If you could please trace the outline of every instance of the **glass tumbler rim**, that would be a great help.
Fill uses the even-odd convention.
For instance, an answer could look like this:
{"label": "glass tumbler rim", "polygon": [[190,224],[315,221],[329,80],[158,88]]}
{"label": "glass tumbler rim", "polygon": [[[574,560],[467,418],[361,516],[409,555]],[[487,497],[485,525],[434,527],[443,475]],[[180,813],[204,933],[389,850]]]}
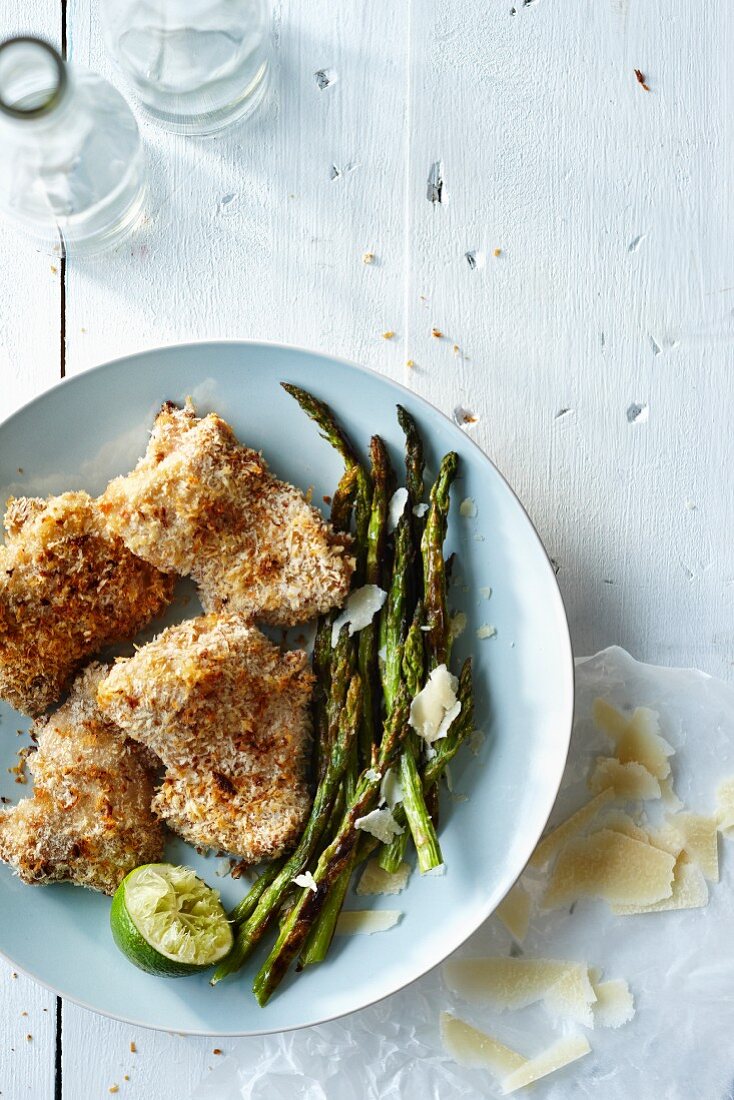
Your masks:
{"label": "glass tumbler rim", "polygon": [[46,40],[34,36],[23,35],[11,37],[0,42],[0,59],[4,51],[17,46],[29,46],[39,48],[55,63],[56,83],[48,98],[38,106],[30,108],[21,108],[7,102],[3,95],[2,83],[0,86],[0,111],[10,117],[21,120],[31,120],[47,116],[60,102],[68,84],[68,76],[65,62],[56,48]]}

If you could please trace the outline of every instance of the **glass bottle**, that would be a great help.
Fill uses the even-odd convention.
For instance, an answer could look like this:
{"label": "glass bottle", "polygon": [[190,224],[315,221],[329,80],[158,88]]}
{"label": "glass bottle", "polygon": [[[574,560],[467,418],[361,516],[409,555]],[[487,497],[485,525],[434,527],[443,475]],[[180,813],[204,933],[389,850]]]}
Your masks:
{"label": "glass bottle", "polygon": [[125,100],[108,82],[84,69],[65,63],[53,47],[40,39],[21,37],[0,42],[0,210],[30,237],[38,248],[56,255],[91,254],[119,243],[135,227],[143,211],[145,195],[145,160],[137,125]]}
{"label": "glass bottle", "polygon": [[270,13],[268,0],[103,0],[102,8],[105,37],[110,52],[144,109],[154,121],[169,131],[191,135],[208,135],[254,112],[264,98],[268,86]]}

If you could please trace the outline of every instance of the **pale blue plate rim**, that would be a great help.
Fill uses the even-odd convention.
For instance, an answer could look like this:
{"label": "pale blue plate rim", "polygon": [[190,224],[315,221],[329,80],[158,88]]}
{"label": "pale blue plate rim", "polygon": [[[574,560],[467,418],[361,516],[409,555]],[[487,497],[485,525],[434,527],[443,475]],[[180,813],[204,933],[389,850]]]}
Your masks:
{"label": "pale blue plate rim", "polygon": [[561,688],[565,703],[563,750],[558,755],[554,773],[546,786],[541,828],[531,831],[523,848],[522,864],[517,871],[506,874],[499,898],[488,900],[486,909],[471,927],[465,928],[444,952],[407,981],[402,981],[346,1013],[340,1012],[320,1016],[306,1024],[231,1031],[173,1027],[166,1028],[100,1008],[82,998],[68,994],[28,968],[19,964],[0,947],[0,957],[16,970],[61,998],[99,1015],[148,1030],[169,1032],[182,1035],[230,1038],[255,1037],[298,1030],[327,1023],[376,1004],[408,987],[433,970],[465,943],[494,911],[520,877],[541,836],[554,805],[568,758],[574,713],[575,685],[574,661],[567,612],[550,557],[523,503],[505,476],[471,436],[462,430],[440,409],[415,391],[376,370],[349,359],[299,345],[265,339],[216,338],[207,340],[181,341],[146,348],[102,362],[59,380],[0,420],[0,431],[10,422],[60,389],[80,385],[89,374],[97,374],[122,363],[128,363],[160,353],[174,353],[178,350],[223,346],[264,347],[325,360],[377,380],[388,388],[408,395],[411,401],[417,403],[442,419],[475,451],[479,459],[489,465],[521,510],[531,535],[544,558],[558,622],[562,629],[558,641],[562,648],[561,661],[565,668],[565,678]]}

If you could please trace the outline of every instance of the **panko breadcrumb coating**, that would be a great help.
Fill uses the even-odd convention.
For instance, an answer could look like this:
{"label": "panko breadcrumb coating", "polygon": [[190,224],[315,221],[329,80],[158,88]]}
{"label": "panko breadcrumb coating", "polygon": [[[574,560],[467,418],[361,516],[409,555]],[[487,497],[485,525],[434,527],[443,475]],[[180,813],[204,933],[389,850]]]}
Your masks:
{"label": "panko breadcrumb coating", "polygon": [[250,862],[276,856],[296,842],[311,804],[306,775],[310,736],[310,698],[314,679],[305,652],[282,652],[241,615],[213,613],[168,628],[129,659],[119,660],[99,687],[98,700],[102,711],[130,736],[148,746],[169,768],[152,806],[171,828],[195,845],[222,849]]}
{"label": "panko breadcrumb coating", "polygon": [[354,565],[349,535],[337,534],[297,488],[274,477],[260,454],[239,444],[228,424],[214,413],[198,419],[189,399],[184,409],[165,403],[155,422],[146,453],[129,475],[112,480],[99,502],[110,523],[132,552],[163,570],[191,576],[197,582],[205,611],[235,611],[275,625],[290,626],[342,605],[348,593]]}
{"label": "panko breadcrumb coating", "polygon": [[110,529],[96,504],[85,492],[71,492],[45,500],[33,498],[10,499],[5,517],[6,543],[0,547],[0,697],[22,712],[36,717],[61,696],[80,666],[103,646],[123,638],[130,638],[166,607],[172,597],[174,579],[133,555]]}
{"label": "panko breadcrumb coating", "polygon": [[0,858],[11,865],[24,882],[32,884],[67,880],[111,895],[128,872],[142,863],[160,860],[163,853],[163,827],[150,809],[154,786],[144,751],[101,715],[96,703],[97,687],[108,671],[104,665],[91,664],[76,678],[67,702],[49,718],[36,722],[38,749],[29,756],[28,765],[34,777],[34,795],[0,812]]}

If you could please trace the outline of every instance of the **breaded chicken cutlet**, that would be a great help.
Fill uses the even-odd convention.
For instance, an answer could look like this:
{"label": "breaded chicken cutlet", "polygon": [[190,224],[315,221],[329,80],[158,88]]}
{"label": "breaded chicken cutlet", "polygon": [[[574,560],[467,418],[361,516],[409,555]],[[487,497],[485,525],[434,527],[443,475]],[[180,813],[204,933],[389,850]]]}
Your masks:
{"label": "breaded chicken cutlet", "polygon": [[306,773],[310,741],[310,698],[314,679],[305,652],[282,652],[241,615],[213,613],[168,628],[129,659],[120,659],[99,686],[98,701],[103,713],[135,739],[148,746],[166,764],[167,772],[152,806],[171,829],[196,846],[221,849],[251,862],[279,855],[297,841],[311,805]]}
{"label": "breaded chicken cutlet", "polygon": [[172,597],[174,580],[131,553],[117,534],[111,531],[96,503],[85,492],[71,492],[47,499],[25,498],[10,500],[5,518],[6,542],[0,549],[0,697],[22,712],[35,717],[57,701],[83,663],[105,645],[131,637],[166,607]]}
{"label": "breaded chicken cutlet", "polygon": [[111,895],[127,873],[142,863],[160,860],[163,853],[163,827],[150,808],[154,785],[146,752],[100,714],[96,701],[97,687],[108,671],[104,665],[92,664],[74,682],[68,700],[53,715],[36,723],[38,750],[30,754],[27,764],[34,777],[34,795],[0,812],[0,858],[11,865],[22,880],[30,885],[67,880]]}
{"label": "breaded chicken cutlet", "polygon": [[99,502],[109,522],[132,552],[164,571],[190,575],[197,584],[205,611],[234,611],[275,625],[292,626],[345,603],[354,566],[350,536],[336,533],[318,511],[309,504],[299,490],[271,474],[261,454],[239,444],[228,424],[214,413],[198,419],[189,400],[183,409],[166,403],[156,419],[146,453],[129,475],[112,480]]}

